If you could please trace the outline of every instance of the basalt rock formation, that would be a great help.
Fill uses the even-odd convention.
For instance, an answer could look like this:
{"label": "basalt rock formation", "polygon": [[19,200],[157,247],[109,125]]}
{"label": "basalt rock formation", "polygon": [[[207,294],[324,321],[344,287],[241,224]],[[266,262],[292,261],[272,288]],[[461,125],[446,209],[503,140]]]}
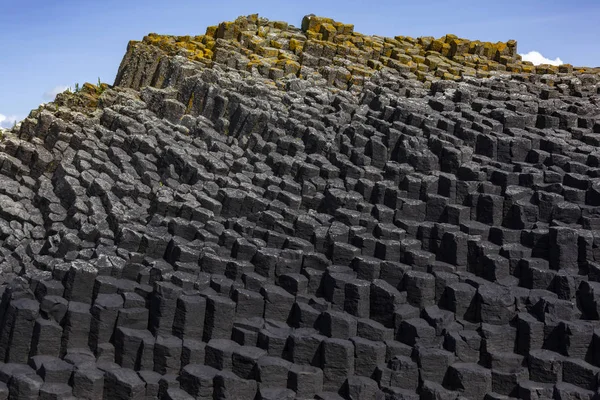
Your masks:
{"label": "basalt rock formation", "polygon": [[598,397],[600,373],[600,69],[569,66],[534,66],[521,60],[514,41],[493,44],[447,36],[440,39],[358,35],[353,26],[314,16],[304,17],[301,28],[251,15],[207,29],[205,35],[177,37],[151,34],[139,42],[130,42],[113,86],[85,84],[77,93],[64,92],[3,135],[0,146],[0,399],[424,399],[590,399]]}

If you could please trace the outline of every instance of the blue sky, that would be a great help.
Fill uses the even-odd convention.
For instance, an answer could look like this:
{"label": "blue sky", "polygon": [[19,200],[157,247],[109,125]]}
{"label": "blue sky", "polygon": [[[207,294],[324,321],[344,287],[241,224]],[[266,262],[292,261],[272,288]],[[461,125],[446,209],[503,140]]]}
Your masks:
{"label": "blue sky", "polygon": [[440,36],[453,33],[465,38],[492,41],[517,39],[520,54],[536,51],[549,59],[557,59],[579,66],[600,66],[600,2],[589,0],[578,1],[552,0],[507,0],[490,2],[483,0],[450,1],[386,0],[364,1],[353,0],[253,1],[204,1],[106,0],[99,1],[83,0],[0,0],[0,127],[12,126],[14,120],[23,118],[41,103],[53,100],[53,93],[76,82],[96,82],[98,78],[112,84],[129,40],[138,40],[150,32],[181,35],[203,34],[207,26],[255,12],[272,20],[284,20],[298,27],[304,15],[312,13],[355,25],[355,30],[366,34],[424,36]]}

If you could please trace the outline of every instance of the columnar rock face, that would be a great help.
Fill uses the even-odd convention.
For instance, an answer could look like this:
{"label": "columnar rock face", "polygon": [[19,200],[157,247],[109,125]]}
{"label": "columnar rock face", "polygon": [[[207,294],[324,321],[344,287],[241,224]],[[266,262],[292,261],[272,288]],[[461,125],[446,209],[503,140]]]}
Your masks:
{"label": "columnar rock face", "polygon": [[85,84],[80,92],[60,94],[54,102],[34,110],[20,126],[4,133],[0,146],[0,399],[508,399],[590,399],[599,394],[600,362],[600,77],[598,69],[531,65],[520,61],[514,41],[493,44],[456,38],[387,38],[359,35],[351,25],[313,16],[305,17],[300,28],[251,15],[207,29],[206,35],[179,37],[153,35],[129,44],[114,86]]}

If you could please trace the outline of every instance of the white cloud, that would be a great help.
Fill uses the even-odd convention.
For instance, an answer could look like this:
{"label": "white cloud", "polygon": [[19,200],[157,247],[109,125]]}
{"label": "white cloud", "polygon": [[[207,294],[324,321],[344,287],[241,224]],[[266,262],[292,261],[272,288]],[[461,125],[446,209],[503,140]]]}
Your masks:
{"label": "white cloud", "polygon": [[54,101],[57,94],[64,92],[65,90],[69,88],[69,86],[57,86],[52,89],[52,90],[45,92],[43,96],[45,100],[52,101]]}
{"label": "white cloud", "polygon": [[16,116],[8,116],[1,114],[0,115],[0,128],[10,128],[17,122],[21,120]]}
{"label": "white cloud", "polygon": [[531,51],[525,54],[521,54],[523,61],[529,61],[536,65],[544,64],[548,64],[557,66],[563,64],[563,61],[558,57],[554,60],[546,58],[540,53],[536,51]]}

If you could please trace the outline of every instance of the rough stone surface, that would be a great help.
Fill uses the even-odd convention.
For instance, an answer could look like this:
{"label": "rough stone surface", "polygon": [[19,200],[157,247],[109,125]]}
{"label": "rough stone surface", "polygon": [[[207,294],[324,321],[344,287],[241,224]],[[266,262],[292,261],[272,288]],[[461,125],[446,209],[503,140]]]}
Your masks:
{"label": "rough stone surface", "polygon": [[360,35],[350,25],[310,15],[303,19],[301,28],[252,15],[208,28],[204,35],[175,37],[152,34],[129,45],[113,86],[85,84],[78,93],[62,93],[1,136],[0,156],[0,398],[165,399],[481,399],[520,398],[589,399],[598,394],[600,368],[600,71],[591,68],[536,66],[520,61],[514,41],[489,43],[448,36],[440,38],[379,37]]}

